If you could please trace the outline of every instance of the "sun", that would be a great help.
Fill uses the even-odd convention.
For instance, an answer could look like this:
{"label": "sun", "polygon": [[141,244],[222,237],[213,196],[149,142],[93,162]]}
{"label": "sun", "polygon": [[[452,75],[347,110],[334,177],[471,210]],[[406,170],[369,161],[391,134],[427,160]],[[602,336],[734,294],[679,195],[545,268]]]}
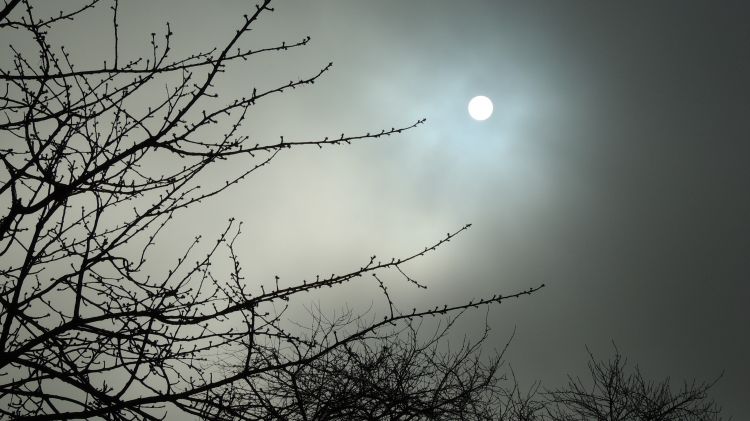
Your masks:
{"label": "sun", "polygon": [[488,119],[492,114],[493,110],[493,106],[492,102],[488,97],[484,96],[474,96],[469,102],[468,106],[468,110],[469,114],[474,120],[481,121]]}

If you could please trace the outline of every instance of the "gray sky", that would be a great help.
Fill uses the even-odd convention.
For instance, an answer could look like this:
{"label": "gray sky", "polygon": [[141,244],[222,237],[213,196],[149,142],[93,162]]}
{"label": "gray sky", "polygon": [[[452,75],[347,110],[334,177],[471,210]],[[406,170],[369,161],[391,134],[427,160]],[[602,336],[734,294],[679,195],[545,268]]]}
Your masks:
{"label": "gray sky", "polygon": [[[491,309],[495,345],[501,346],[515,325],[518,332],[507,358],[524,381],[540,379],[552,387],[567,373],[585,373],[586,344],[601,358],[610,355],[612,341],[650,377],[711,379],[727,370],[713,393],[728,415],[739,419],[750,411],[750,341],[748,325],[750,234],[750,145],[748,141],[750,100],[750,6],[740,1],[587,2],[583,1],[278,1],[275,12],[260,21],[249,42],[258,46],[312,36],[309,48],[263,57],[227,74],[216,89],[234,93],[310,75],[332,60],[335,68],[313,86],[259,104],[246,130],[260,139],[308,139],[389,128],[427,117],[427,125],[396,138],[338,148],[291,151],[222,198],[185,213],[183,223],[170,233],[176,244],[194,234],[185,223],[206,235],[217,234],[227,216],[246,221],[240,251],[246,267],[257,277],[293,279],[357,267],[371,254],[392,256],[419,249],[470,221],[475,226],[455,242],[412,266],[410,273],[431,287],[426,293],[393,283],[403,307],[461,301],[547,283],[548,287],[532,297]],[[123,51],[136,51],[169,20],[178,39],[174,55],[225,41],[231,36],[247,3],[239,1],[208,2],[165,0],[154,2],[122,2]],[[91,51],[108,51],[109,39],[91,34],[107,33],[107,19],[100,28],[88,25],[68,28],[72,42]],[[470,120],[465,106],[473,95],[487,95],[495,102],[495,114],[484,123]],[[334,300],[356,304],[371,299],[357,288],[342,289]],[[466,317],[463,329],[484,320],[484,311]],[[243,163],[234,161],[224,170],[237,171]]]}

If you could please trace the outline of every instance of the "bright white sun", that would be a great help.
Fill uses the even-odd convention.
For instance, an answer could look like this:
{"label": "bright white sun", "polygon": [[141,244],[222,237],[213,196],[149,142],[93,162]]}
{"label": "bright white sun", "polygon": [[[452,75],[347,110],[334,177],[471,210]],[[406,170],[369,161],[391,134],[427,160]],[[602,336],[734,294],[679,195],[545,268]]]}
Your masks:
{"label": "bright white sun", "polygon": [[468,111],[471,117],[476,120],[481,121],[488,119],[492,114],[493,110],[493,106],[492,102],[488,97],[484,96],[474,96],[470,101],[468,105]]}

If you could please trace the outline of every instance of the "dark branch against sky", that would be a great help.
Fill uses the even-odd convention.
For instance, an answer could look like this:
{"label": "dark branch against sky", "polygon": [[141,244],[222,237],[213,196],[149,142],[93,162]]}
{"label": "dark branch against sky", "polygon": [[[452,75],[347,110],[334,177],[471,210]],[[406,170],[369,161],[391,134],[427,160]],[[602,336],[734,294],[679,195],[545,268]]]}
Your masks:
{"label": "dark branch against sky", "polygon": [[[489,290],[546,282],[549,288],[531,301],[491,311],[499,345],[515,324],[519,328],[508,358],[525,378],[562,381],[564,373],[581,371],[585,363],[585,343],[602,356],[611,350],[611,340],[646,370],[662,377],[711,379],[727,370],[715,390],[717,399],[735,419],[749,412],[744,393],[750,388],[750,338],[744,333],[748,321],[750,234],[748,111],[750,92],[749,7],[743,2],[653,2],[601,3],[581,2],[412,1],[408,2],[293,2],[281,6],[265,33],[312,35],[311,47],[286,65],[293,66],[332,59],[336,69],[316,88],[299,94],[285,113],[269,108],[270,126],[292,133],[339,124],[355,126],[426,116],[428,125],[395,142],[337,151],[329,155],[293,157],[265,173],[268,201],[246,205],[240,195],[230,207],[273,216],[257,233],[275,233],[265,250],[249,247],[269,269],[295,256],[301,271],[318,259],[336,263],[357,256],[358,251],[418,243],[436,229],[471,221],[477,229],[428,265],[430,290],[424,300],[478,296]],[[495,103],[495,115],[480,124],[469,119],[464,107],[473,95],[488,95]],[[307,124],[286,125],[292,117],[306,119]]]}
{"label": "dark branch against sky", "polygon": [[[429,291],[404,291],[404,301],[429,303],[460,300],[545,283],[549,287],[529,300],[489,312],[498,348],[515,325],[518,332],[506,356],[522,379],[561,383],[566,373],[583,371],[586,343],[600,356],[611,350],[611,340],[655,377],[711,379],[726,370],[713,392],[727,415],[737,418],[750,412],[746,396],[750,386],[750,338],[747,334],[750,242],[750,142],[750,103],[750,7],[743,2],[528,2],[423,0],[419,1],[281,1],[255,31],[260,46],[274,40],[293,43],[311,35],[309,47],[259,61],[246,73],[229,73],[215,86],[218,91],[274,84],[279,74],[305,77],[334,61],[333,69],[314,85],[259,106],[250,118],[251,136],[305,140],[331,134],[330,130],[360,131],[408,124],[426,116],[428,124],[397,139],[323,151],[294,150],[216,202],[184,213],[181,228],[170,234],[176,245],[197,234],[183,227],[199,225],[203,234],[217,233],[228,216],[245,221],[245,234],[236,248],[257,276],[279,273],[286,279],[341,268],[372,253],[395,254],[429,242],[436,235],[471,221],[476,228],[432,259],[416,265]],[[150,32],[163,33],[166,19],[182,41],[173,48],[184,53],[211,44],[205,41],[230,34],[245,2],[120,2],[120,50],[124,54],[146,51]],[[64,30],[73,54],[84,62],[100,63],[111,55],[112,40],[106,37],[109,20],[102,18],[101,28],[70,25]],[[474,95],[488,95],[495,104],[495,115],[481,124],[468,118],[465,104]],[[369,303],[351,290],[331,298],[331,302]],[[483,313],[468,318],[464,326],[482,325]]]}

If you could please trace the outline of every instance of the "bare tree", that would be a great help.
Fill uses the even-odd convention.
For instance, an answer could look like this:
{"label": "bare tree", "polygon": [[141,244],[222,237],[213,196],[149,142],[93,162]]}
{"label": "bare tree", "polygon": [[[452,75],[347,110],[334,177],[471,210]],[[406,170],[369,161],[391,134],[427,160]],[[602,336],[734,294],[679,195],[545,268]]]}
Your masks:
{"label": "bare tree", "polygon": [[570,377],[567,386],[547,393],[546,410],[547,419],[555,421],[710,421],[720,420],[720,409],[707,393],[716,382],[686,382],[677,390],[673,390],[669,378],[657,383],[645,378],[637,366],[629,369],[626,359],[615,348],[615,355],[607,361],[596,360],[589,350],[590,359],[588,365],[591,379],[585,382],[578,377]]}
{"label": "bare tree", "polygon": [[[117,1],[87,0],[69,10],[48,14],[28,0],[6,0],[0,11],[0,32],[20,45],[11,48],[12,58],[0,68],[0,125],[1,147],[0,198],[4,213],[0,222],[0,415],[20,419],[161,419],[170,409],[211,418],[253,419],[255,411],[236,412],[236,392],[251,389],[268,415],[279,400],[263,387],[272,379],[288,381],[293,373],[314,373],[336,357],[344,359],[337,376],[364,369],[371,377],[383,376],[411,355],[434,357],[416,362],[425,375],[451,369],[451,361],[472,367],[469,347],[444,360],[413,343],[401,345],[389,331],[395,324],[494,303],[536,291],[540,286],[508,296],[494,296],[455,306],[444,306],[402,313],[393,304],[383,283],[375,277],[390,305],[385,317],[367,322],[360,316],[350,330],[335,324],[313,336],[298,332],[285,320],[284,309],[290,297],[391,270],[412,284],[422,286],[405,274],[403,266],[451,240],[469,225],[410,255],[381,261],[374,256],[350,272],[281,284],[278,278],[267,283],[246,281],[234,245],[242,224],[232,219],[218,239],[202,247],[199,236],[168,269],[156,274],[145,263],[155,252],[159,236],[178,211],[223,192],[269,162],[283,150],[307,146],[324,147],[378,139],[406,131],[424,122],[357,135],[255,143],[243,131],[245,119],[255,103],[316,81],[332,67],[330,63],[308,76],[269,88],[251,88],[234,98],[217,97],[214,85],[229,66],[258,56],[305,46],[310,38],[254,50],[241,46],[255,21],[272,10],[269,0],[262,0],[215,49],[172,59],[171,42],[174,36],[168,23],[162,35],[151,34],[149,55],[130,60],[120,55]],[[84,18],[94,8],[112,6],[113,55],[98,67],[79,68],[73,55],[55,40],[55,28],[60,22]],[[465,391],[450,389],[459,381],[469,379],[468,388],[494,385],[488,377],[497,367],[492,362],[487,370],[454,372],[442,396],[465,396]],[[198,181],[200,173],[228,159],[243,159],[247,169],[213,186]],[[215,362],[220,355],[240,356],[240,363],[219,368]],[[370,350],[368,339],[391,347]],[[425,405],[425,395],[406,403]],[[461,402],[454,407],[468,409],[471,402]],[[311,385],[310,393],[326,392]]]}
{"label": "bare tree", "polygon": [[[351,342],[305,364],[296,365],[262,375],[257,382],[233,385],[229,394],[235,401],[231,410],[254,419],[277,420],[521,420],[531,401],[521,395],[514,377],[508,378],[501,373],[503,351],[486,357],[481,354],[489,332],[489,326],[474,340],[464,339],[451,349],[448,333],[460,314],[445,318],[428,335],[422,320],[412,321],[397,329]],[[353,324],[361,326],[360,317],[348,312],[340,314],[332,320],[320,318],[321,311],[310,312],[316,320],[308,335],[325,339],[333,331]],[[300,360],[308,349],[296,349]]]}

